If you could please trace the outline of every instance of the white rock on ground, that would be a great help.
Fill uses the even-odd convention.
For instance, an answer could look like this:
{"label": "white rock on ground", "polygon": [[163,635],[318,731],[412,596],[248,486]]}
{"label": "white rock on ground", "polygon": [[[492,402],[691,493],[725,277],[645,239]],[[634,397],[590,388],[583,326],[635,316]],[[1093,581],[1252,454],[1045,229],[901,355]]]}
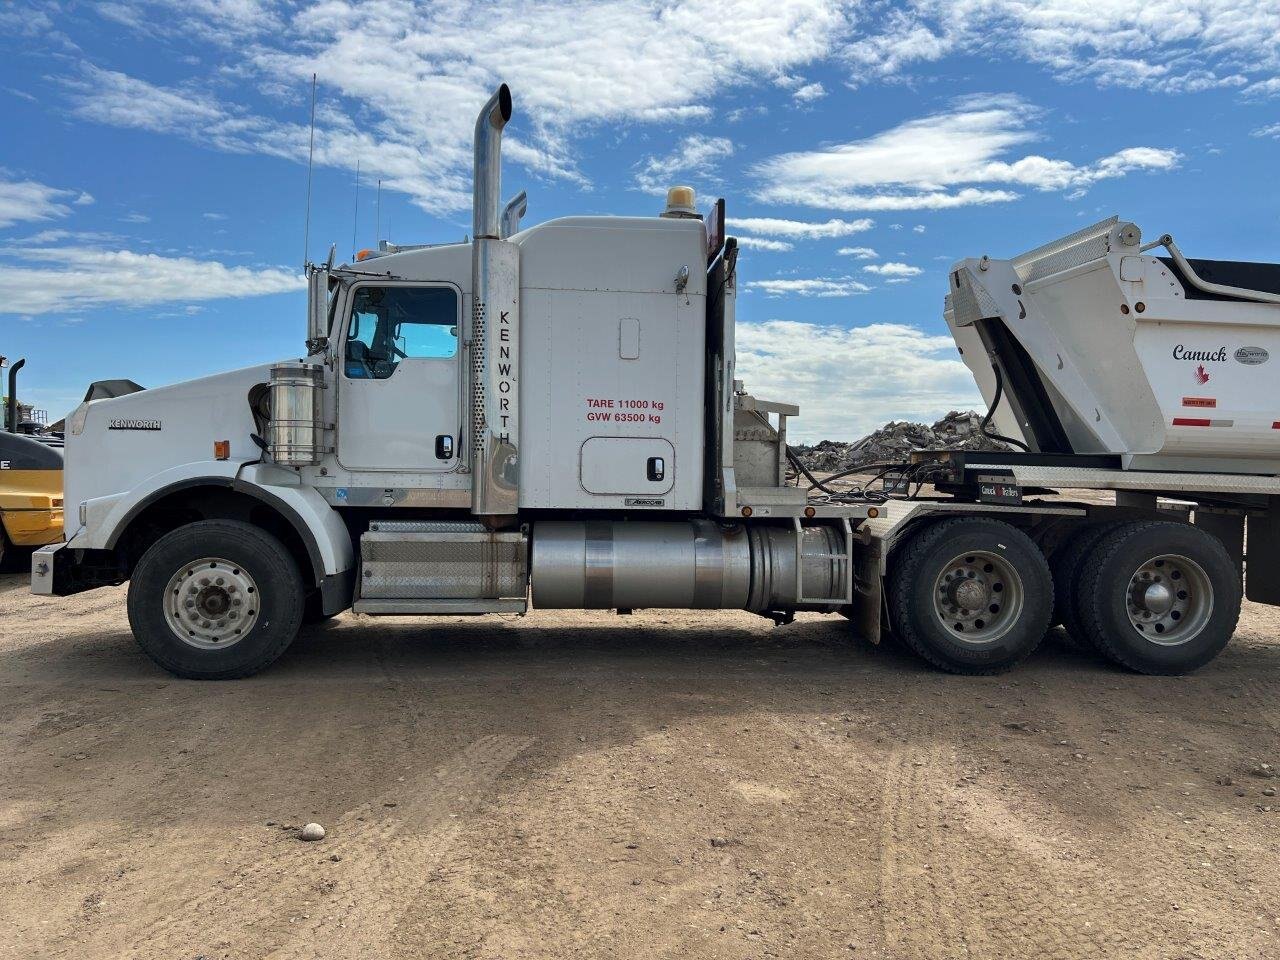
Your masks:
{"label": "white rock on ground", "polygon": [[302,829],[300,835],[301,839],[305,841],[317,841],[323,839],[326,834],[326,830],[320,824],[312,822],[305,825]]}

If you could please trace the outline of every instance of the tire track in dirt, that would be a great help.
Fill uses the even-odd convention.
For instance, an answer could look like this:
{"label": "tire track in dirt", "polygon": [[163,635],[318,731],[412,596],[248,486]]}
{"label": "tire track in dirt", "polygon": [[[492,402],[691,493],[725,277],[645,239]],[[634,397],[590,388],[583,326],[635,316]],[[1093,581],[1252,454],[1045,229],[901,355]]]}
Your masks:
{"label": "tire track in dirt", "polygon": [[[531,737],[490,735],[471,743],[450,760],[413,784],[398,785],[393,795],[368,802],[339,818],[324,844],[307,850],[338,858],[330,875],[312,879],[310,888],[300,883],[287,898],[298,904],[310,898],[307,909],[260,911],[245,928],[257,956],[286,960],[323,956],[328,960],[388,955],[387,941],[405,913],[417,904],[417,893],[429,883],[461,831],[461,815],[479,806],[503,771],[535,740]],[[407,728],[406,750],[420,740],[420,708],[433,694],[416,669],[409,640],[394,635],[377,643],[372,654]],[[278,869],[261,877],[264,896],[257,899],[268,901],[280,891]],[[151,955],[151,942],[138,957]]]}
{"label": "tire track in dirt", "polygon": [[401,917],[418,902],[417,893],[430,882],[432,873],[439,868],[462,829],[457,814],[478,806],[488,788],[519,753],[531,744],[534,738],[492,737],[473,744],[465,765],[455,767],[436,780],[432,793],[411,803],[414,830],[401,818],[394,829],[381,829],[375,836],[354,838],[347,846],[354,848],[351,865],[336,878],[319,906],[323,914],[293,928],[291,936],[281,947],[264,955],[277,960],[322,956],[336,960],[388,955],[387,939],[394,932]]}
{"label": "tire track in dirt", "polygon": [[[329,837],[319,845],[286,842],[274,854],[229,871],[210,889],[187,900],[171,900],[163,916],[146,925],[117,956],[132,958],[169,958],[249,950],[253,956],[304,957],[362,957],[384,955],[376,949],[395,915],[407,909],[459,829],[454,820],[481,803],[505,768],[532,742],[532,738],[492,735],[474,741],[416,782],[396,785],[393,802],[389,793],[347,811],[329,827]],[[52,955],[62,957],[105,955],[82,940],[60,944]]]}
{"label": "tire track in dirt", "polygon": [[882,929],[888,955],[894,958],[939,957],[970,958],[966,925],[952,898],[950,868],[940,839],[935,806],[920,799],[932,796],[931,780],[954,775],[954,767],[937,747],[906,744],[895,746],[885,766],[882,791],[879,883]]}
{"label": "tire track in dirt", "polygon": [[[917,711],[905,708],[882,773],[879,879],[882,930],[887,955],[895,960],[1030,957],[1052,960],[1124,955],[1155,956],[1176,928],[1178,941],[1212,947],[1216,932],[1171,903],[1194,904],[1198,894],[1193,888],[1171,889],[1160,878],[1187,874],[1175,850],[1126,838],[1110,846],[1026,815],[1021,809],[1043,809],[1034,799],[1021,800],[965,778],[965,768],[944,732],[929,729]],[[794,736],[807,737],[841,762],[864,769],[865,753],[851,762],[838,741],[814,735],[814,726],[800,721],[785,724]],[[1117,820],[1127,819],[1125,811],[1116,811]]]}

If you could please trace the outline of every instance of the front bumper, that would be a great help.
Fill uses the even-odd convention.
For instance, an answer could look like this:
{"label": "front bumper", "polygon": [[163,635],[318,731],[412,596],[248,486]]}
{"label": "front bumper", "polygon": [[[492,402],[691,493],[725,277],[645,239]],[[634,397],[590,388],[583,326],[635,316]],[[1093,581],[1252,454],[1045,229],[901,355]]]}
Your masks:
{"label": "front bumper", "polygon": [[[55,580],[65,580],[66,576],[67,558],[65,541],[41,547],[33,553],[31,564],[31,593],[39,595],[55,595]],[[62,576],[58,576],[58,569],[61,564]],[[62,559],[59,563],[60,554]]]}

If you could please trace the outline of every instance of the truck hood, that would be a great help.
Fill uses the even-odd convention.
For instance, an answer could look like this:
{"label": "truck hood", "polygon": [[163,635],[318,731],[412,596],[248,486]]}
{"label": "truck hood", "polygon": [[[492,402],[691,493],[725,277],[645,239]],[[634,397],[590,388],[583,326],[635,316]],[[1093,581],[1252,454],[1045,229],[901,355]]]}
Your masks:
{"label": "truck hood", "polygon": [[67,418],[65,457],[65,489],[68,537],[78,525],[76,505],[85,500],[124,493],[155,473],[183,464],[214,459],[213,442],[229,440],[231,461],[257,460],[260,452],[250,437],[256,428],[247,398],[252,387],[269,379],[270,364],[263,364],[112,398],[86,401]]}

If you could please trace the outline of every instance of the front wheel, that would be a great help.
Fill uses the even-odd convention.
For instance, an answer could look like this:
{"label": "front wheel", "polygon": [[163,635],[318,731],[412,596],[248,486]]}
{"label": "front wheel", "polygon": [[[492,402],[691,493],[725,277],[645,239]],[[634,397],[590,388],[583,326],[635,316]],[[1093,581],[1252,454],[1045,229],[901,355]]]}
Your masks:
{"label": "front wheel", "polygon": [[208,520],[189,524],[162,536],[145,553],[131,575],[127,605],[130,623],[137,642],[155,662],[176,675],[191,679],[230,679],[252,675],[274,662],[295,638],[303,619],[304,589],[296,563],[278,539],[247,523],[226,520]]}
{"label": "front wheel", "polygon": [[1008,669],[1036,649],[1048,628],[1053,605],[1053,583],[1046,560],[1036,545],[1021,531],[1005,523],[978,518],[959,518],[937,522],[911,539],[896,560],[889,584],[889,600],[894,629],[906,644],[931,663],[950,672],[972,674],[996,673]]}

